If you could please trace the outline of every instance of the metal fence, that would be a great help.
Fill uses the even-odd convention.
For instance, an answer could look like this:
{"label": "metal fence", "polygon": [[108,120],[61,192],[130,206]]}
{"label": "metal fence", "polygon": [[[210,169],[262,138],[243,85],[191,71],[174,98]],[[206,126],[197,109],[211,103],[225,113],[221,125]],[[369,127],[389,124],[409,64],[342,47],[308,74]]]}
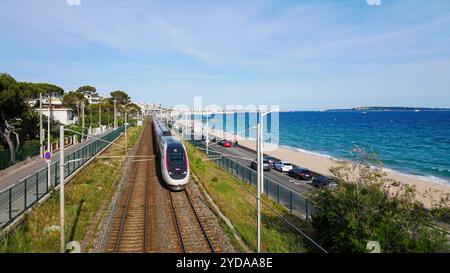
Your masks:
{"label": "metal fence", "polygon": [[[272,200],[288,209],[289,211],[298,216],[303,217],[309,222],[314,209],[310,200],[296,192],[289,189],[277,182],[265,176],[263,186],[265,196],[266,195]],[[217,152],[209,150],[209,158],[211,158],[223,168],[236,177],[246,182],[256,188],[257,188],[257,172],[249,167],[243,165],[228,157],[224,156]],[[204,144],[199,141],[191,141],[194,146],[199,147],[206,153]]]}
{"label": "metal fence", "polygon": [[[59,161],[50,165],[50,176],[49,178],[48,166],[27,177],[22,179],[12,186],[0,192],[0,229],[3,229],[16,219],[45,196],[53,189],[59,185]],[[124,127],[121,127],[116,130],[111,132],[100,138],[101,140],[96,140],[88,144],[65,156],[64,161],[66,163],[64,169],[64,179],[71,175],[84,165],[88,161],[106,147],[108,143],[116,139],[124,131]]]}

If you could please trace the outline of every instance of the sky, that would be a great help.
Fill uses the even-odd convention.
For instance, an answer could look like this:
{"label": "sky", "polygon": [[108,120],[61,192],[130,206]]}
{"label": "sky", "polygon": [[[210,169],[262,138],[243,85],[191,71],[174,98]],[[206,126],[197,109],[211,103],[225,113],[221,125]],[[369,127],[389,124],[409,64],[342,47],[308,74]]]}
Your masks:
{"label": "sky", "polygon": [[401,106],[450,107],[450,0],[306,0],[250,1],[177,0],[163,1],[135,0],[0,0],[0,73],[8,73],[20,81],[55,83],[68,91],[83,85],[94,85],[103,96],[114,90],[124,90],[137,102],[156,102],[168,106],[183,104],[193,107],[195,96],[203,97],[203,104],[279,105],[282,110],[317,110],[363,106]]}

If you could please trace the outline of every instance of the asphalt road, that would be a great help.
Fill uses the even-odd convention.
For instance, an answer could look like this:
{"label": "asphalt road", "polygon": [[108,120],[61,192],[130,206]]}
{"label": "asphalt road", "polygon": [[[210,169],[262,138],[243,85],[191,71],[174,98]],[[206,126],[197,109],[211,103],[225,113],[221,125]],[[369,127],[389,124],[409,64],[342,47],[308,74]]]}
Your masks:
{"label": "asphalt road", "polygon": [[[285,173],[282,173],[274,169],[270,171],[263,172],[265,176],[277,182],[287,188],[302,195],[309,193],[313,188],[310,181],[303,181],[295,179],[289,176]],[[210,143],[210,149],[226,155],[230,155],[230,158],[242,165],[251,168],[251,162],[256,159],[257,155],[256,152],[237,146],[230,148],[225,148],[215,143]]]}

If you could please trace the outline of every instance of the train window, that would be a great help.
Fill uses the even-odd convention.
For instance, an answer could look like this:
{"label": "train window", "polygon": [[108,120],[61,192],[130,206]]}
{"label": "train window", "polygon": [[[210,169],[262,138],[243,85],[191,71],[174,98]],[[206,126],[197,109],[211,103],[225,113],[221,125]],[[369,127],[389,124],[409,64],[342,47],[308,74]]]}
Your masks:
{"label": "train window", "polygon": [[184,157],[182,153],[178,152],[177,153],[173,152],[171,153],[169,153],[169,164],[174,165],[179,165],[184,164]]}

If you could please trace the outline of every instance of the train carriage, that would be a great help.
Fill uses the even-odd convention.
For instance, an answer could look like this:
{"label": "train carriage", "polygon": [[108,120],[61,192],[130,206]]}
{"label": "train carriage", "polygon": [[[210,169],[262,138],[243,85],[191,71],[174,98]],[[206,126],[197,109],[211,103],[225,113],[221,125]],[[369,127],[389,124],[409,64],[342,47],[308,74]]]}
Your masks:
{"label": "train carriage", "polygon": [[153,117],[153,126],[154,138],[157,143],[157,153],[160,159],[160,168],[162,177],[167,186],[172,190],[183,190],[186,186],[190,178],[189,162],[185,147],[180,141],[173,137],[169,128],[161,121],[157,117]]}

